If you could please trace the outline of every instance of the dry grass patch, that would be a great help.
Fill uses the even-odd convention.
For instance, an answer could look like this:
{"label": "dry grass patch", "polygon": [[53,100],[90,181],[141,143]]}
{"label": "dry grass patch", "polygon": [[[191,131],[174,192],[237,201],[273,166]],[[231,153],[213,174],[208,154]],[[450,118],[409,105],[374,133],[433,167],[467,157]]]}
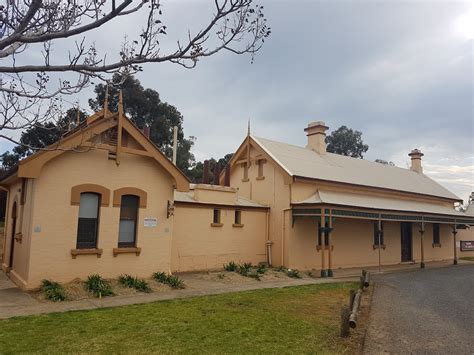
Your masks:
{"label": "dry grass patch", "polygon": [[[86,299],[95,299],[94,295],[86,290],[83,280],[75,279],[68,283],[62,284],[65,291],[66,297],[66,301],[76,301]],[[109,279],[109,281],[115,296],[124,296],[131,295],[141,294],[143,293],[131,288],[127,287],[121,284],[118,280],[114,279]],[[157,293],[162,292],[168,291],[171,289],[167,286],[159,283],[152,279],[146,279],[152,291]],[[31,295],[40,301],[49,302],[41,291],[36,291],[31,293]]]}

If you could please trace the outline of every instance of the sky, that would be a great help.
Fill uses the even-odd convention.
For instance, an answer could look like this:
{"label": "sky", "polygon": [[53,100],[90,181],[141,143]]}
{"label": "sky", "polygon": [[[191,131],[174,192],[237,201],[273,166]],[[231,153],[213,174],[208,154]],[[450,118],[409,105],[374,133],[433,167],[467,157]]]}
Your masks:
{"label": "sky", "polygon": [[[365,158],[369,160],[384,159],[402,167],[409,167],[408,153],[414,148],[421,149],[425,155],[422,162],[425,173],[466,201],[474,186],[474,122],[473,101],[474,1],[339,1],[262,0],[272,33],[252,65],[249,57],[223,52],[200,61],[195,69],[189,70],[173,64],[147,64],[138,76],[144,87],[156,89],[163,100],[177,107],[184,117],[184,135],[198,137],[193,150],[198,161],[212,157],[218,158],[235,151],[246,135],[249,119],[253,135],[303,146],[307,143],[303,129],[312,121],[324,121],[332,130],[344,125],[362,132],[364,142],[370,146]],[[195,31],[208,23],[212,1],[163,1],[163,18],[168,34],[163,46],[171,48],[177,39],[185,37],[188,28]],[[116,50],[125,32],[133,36],[143,18],[138,14],[124,22],[107,25],[94,34],[94,41],[104,52]],[[92,89],[87,89],[76,98],[82,107],[88,107],[86,98],[93,97]],[[10,146],[4,142],[0,142],[1,151]]]}

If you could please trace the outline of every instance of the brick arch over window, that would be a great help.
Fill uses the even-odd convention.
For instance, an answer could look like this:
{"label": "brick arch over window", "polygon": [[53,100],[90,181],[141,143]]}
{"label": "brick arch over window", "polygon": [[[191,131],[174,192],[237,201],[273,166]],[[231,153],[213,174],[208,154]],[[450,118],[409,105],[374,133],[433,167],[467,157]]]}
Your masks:
{"label": "brick arch over window", "polygon": [[144,191],[140,189],[132,187],[125,187],[113,191],[113,206],[116,207],[120,207],[121,205],[121,200],[123,195],[134,195],[139,196],[139,207],[142,208],[146,208],[147,204],[147,193]]}
{"label": "brick arch over window", "polygon": [[80,205],[80,199],[81,193],[89,192],[90,193],[96,193],[101,196],[100,200],[101,206],[105,207],[109,206],[110,200],[110,190],[100,185],[92,184],[83,184],[77,185],[72,187],[71,192],[71,205]]}

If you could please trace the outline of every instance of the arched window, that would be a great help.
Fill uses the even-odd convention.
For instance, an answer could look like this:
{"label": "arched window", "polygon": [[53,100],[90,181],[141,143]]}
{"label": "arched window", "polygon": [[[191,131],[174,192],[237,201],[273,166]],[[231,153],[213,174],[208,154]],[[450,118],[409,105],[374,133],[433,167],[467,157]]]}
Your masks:
{"label": "arched window", "polygon": [[122,195],[121,198],[120,213],[119,234],[118,247],[136,247],[137,224],[138,214],[138,210],[140,203],[140,197],[135,195]]}
{"label": "arched window", "polygon": [[82,249],[97,248],[97,243],[99,220],[100,195],[96,193],[86,192],[80,193],[80,200],[78,221],[77,240],[77,249]]}

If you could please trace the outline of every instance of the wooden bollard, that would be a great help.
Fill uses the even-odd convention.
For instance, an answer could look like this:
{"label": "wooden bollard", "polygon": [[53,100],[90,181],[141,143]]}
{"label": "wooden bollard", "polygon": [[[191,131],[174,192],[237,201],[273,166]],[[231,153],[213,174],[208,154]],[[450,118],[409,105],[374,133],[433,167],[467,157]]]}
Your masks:
{"label": "wooden bollard", "polygon": [[364,289],[364,276],[360,276],[359,281],[359,289],[362,290]]}
{"label": "wooden bollard", "polygon": [[355,294],[356,294],[355,290],[353,290],[351,289],[349,294],[350,298],[349,303],[349,309],[352,310],[354,302]]}
{"label": "wooden bollard", "polygon": [[343,337],[348,337],[350,334],[349,318],[351,313],[350,308],[346,306],[343,306],[341,310],[341,323],[340,336]]}
{"label": "wooden bollard", "polygon": [[353,306],[351,310],[351,313],[349,319],[349,326],[352,328],[356,328],[357,324],[357,317],[360,304],[362,291],[360,290],[359,289],[355,295]]}
{"label": "wooden bollard", "polygon": [[368,272],[366,272],[364,276],[364,286],[365,288],[369,287],[370,283],[370,273]]}

